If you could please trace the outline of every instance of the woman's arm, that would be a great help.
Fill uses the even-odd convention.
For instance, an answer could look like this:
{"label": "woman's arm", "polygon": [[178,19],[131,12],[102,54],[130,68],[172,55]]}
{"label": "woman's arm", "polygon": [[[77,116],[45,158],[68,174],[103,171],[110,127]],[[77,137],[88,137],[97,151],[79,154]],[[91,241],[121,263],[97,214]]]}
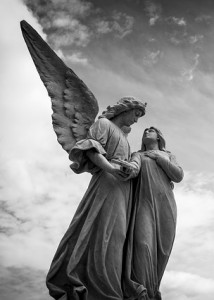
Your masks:
{"label": "woman's arm", "polygon": [[170,154],[168,154],[168,152],[157,150],[146,151],[145,155],[155,160],[158,165],[162,168],[170,179],[171,180],[175,182],[180,182],[183,178],[184,174],[182,169],[178,164],[176,160],[174,155]]}
{"label": "woman's arm", "polygon": [[183,179],[184,174],[182,169],[178,164],[176,161],[175,156],[171,155],[170,154],[169,160],[168,160],[161,156],[156,159],[157,164],[161,166],[161,167],[165,172],[169,178],[173,181],[178,183],[179,182]]}

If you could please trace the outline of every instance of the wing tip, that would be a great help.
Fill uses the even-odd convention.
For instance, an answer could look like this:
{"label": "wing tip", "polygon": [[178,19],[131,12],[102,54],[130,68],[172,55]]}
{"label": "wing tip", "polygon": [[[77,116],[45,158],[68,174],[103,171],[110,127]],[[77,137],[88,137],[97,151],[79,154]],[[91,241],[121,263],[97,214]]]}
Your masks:
{"label": "wing tip", "polygon": [[39,36],[39,35],[33,27],[25,20],[21,20],[20,23],[21,30],[24,35],[26,35],[30,33],[32,34],[33,33]]}
{"label": "wing tip", "polygon": [[20,26],[22,30],[26,28],[28,26],[30,26],[29,23],[28,24],[26,20],[21,20],[20,22]]}

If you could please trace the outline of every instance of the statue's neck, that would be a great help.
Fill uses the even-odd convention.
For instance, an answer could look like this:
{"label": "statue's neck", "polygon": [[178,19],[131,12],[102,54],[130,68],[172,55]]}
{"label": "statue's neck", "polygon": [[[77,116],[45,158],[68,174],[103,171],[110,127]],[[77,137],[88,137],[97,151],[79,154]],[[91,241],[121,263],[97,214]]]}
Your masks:
{"label": "statue's neck", "polygon": [[117,126],[121,129],[124,125],[121,118],[117,117],[116,117],[111,120],[116,126]]}
{"label": "statue's neck", "polygon": [[150,143],[146,145],[146,151],[153,150],[159,150],[158,143],[154,142],[155,143]]}

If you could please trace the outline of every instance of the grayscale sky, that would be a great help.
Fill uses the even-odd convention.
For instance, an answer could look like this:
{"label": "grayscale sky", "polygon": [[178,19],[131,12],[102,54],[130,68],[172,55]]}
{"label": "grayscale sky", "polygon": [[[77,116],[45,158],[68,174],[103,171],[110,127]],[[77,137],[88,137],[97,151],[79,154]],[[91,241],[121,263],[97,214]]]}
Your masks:
{"label": "grayscale sky", "polygon": [[184,1],[166,0],[93,0],[89,1],[71,0],[30,1],[14,0],[1,0],[0,9],[0,98],[1,152],[0,156],[1,188],[0,205],[1,209],[0,242],[0,290],[1,300],[50,300],[45,285],[45,277],[58,243],[66,230],[90,180],[90,174],[75,175],[70,171],[67,154],[57,142],[51,123],[51,107],[50,100],[31,59],[21,33],[19,22],[24,19],[34,27],[64,61],[86,83],[98,100],[101,113],[107,105],[114,103],[122,97],[132,95],[148,103],[146,115],[133,126],[129,139],[133,152],[140,148],[142,133],[145,128],[152,125],[158,127],[165,136],[168,150],[172,151],[185,172],[185,177],[182,183],[176,184],[175,193],[178,210],[177,236],[169,263],[161,287],[164,300],[213,300],[214,290],[214,221],[214,159],[213,155],[214,139],[214,54],[214,0],[188,0]]}

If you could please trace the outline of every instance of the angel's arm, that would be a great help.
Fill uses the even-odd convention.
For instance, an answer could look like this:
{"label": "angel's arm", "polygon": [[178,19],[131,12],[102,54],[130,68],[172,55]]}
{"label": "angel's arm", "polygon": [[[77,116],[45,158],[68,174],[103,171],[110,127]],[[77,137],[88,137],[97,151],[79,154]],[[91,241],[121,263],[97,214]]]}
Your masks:
{"label": "angel's arm", "polygon": [[121,178],[125,181],[129,180],[133,178],[137,177],[140,171],[141,165],[141,160],[140,153],[136,152],[134,152],[131,157],[131,159],[129,162],[125,161],[118,160],[114,160],[115,162],[116,163],[121,166],[121,170],[122,170],[121,174],[123,174],[123,178]]}
{"label": "angel's arm", "polygon": [[99,153],[94,151],[95,150],[88,150],[86,153],[86,155],[95,165],[104,170],[107,172],[112,173],[113,169],[114,171],[115,169],[111,164],[103,155]]}
{"label": "angel's arm", "polygon": [[104,119],[100,119],[95,122],[92,126],[89,131],[88,137],[76,143],[76,145],[70,150],[69,158],[74,162],[71,166],[72,170],[76,173],[81,173],[86,171],[93,173],[99,170],[100,168],[108,172],[114,172],[114,170],[119,168],[114,167],[107,159],[106,146],[106,144],[109,138],[110,133],[109,132],[110,128],[110,124],[108,120]]}
{"label": "angel's arm", "polygon": [[86,152],[86,155],[90,160],[92,162],[98,167],[103,170],[109,173],[110,173],[119,179],[121,179],[122,180],[124,176],[123,177],[123,172],[122,172],[115,166],[110,163],[103,155],[99,153],[94,151],[95,150],[90,150]]}

